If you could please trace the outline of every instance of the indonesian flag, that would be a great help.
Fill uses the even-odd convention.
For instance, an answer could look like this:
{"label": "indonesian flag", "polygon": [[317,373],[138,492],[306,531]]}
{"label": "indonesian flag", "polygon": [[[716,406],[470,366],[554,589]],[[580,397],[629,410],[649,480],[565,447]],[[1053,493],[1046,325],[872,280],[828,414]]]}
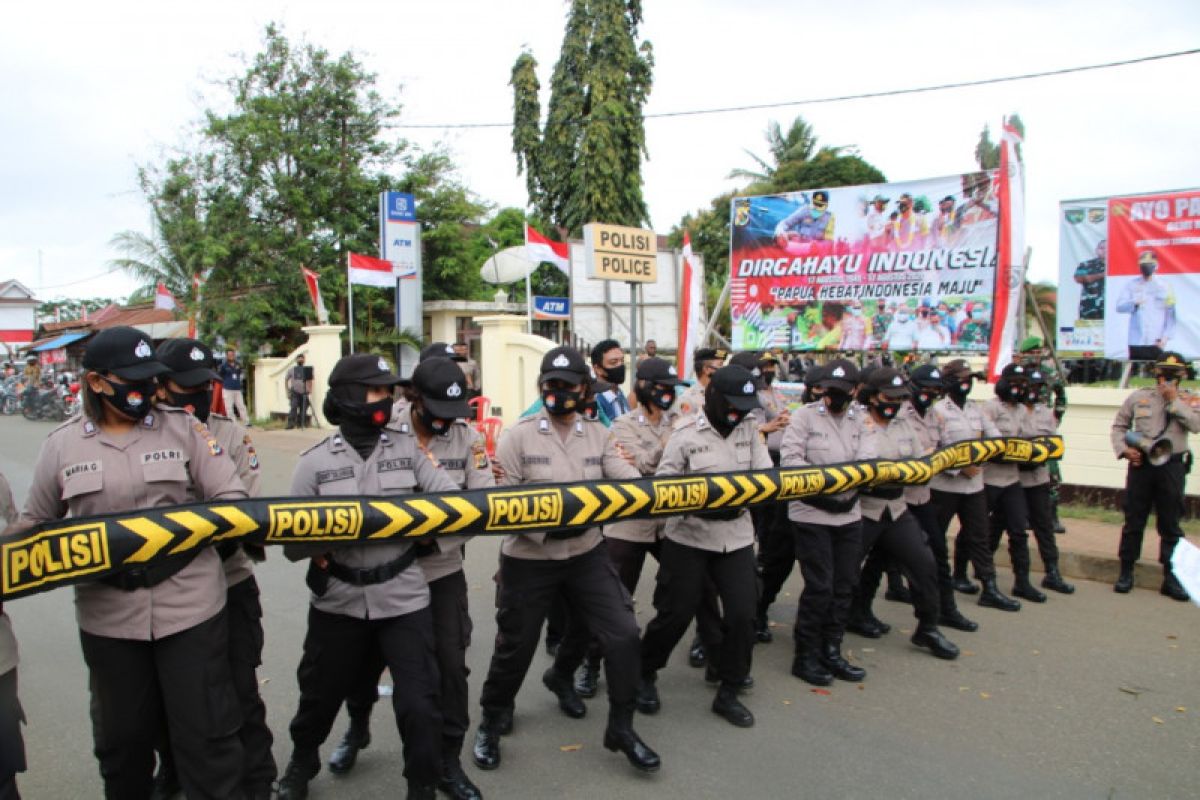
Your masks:
{"label": "indonesian flag", "polygon": [[992,334],[988,362],[988,382],[995,382],[1004,368],[1012,361],[1023,303],[1025,240],[1025,217],[1023,168],[1017,148],[1021,143],[1020,133],[1006,120],[1001,141],[998,195],[1000,212],[999,221],[998,268],[995,283],[995,297]]}
{"label": "indonesian flag", "polygon": [[685,230],[682,253],[683,261],[680,285],[681,289],[679,305],[679,336],[677,362],[677,375],[682,378],[690,376],[693,370],[693,350],[697,347],[701,333],[700,316],[703,300],[701,271],[695,268],[689,234]]}
{"label": "indonesian flag", "polygon": [[178,307],[175,299],[163,282],[159,282],[156,288],[154,304],[154,309],[174,310]]}
{"label": "indonesian flag", "polygon": [[320,277],[318,273],[303,266],[301,266],[302,273],[306,283],[317,316],[318,324],[324,325],[329,323],[328,314],[319,287],[319,283]]}
{"label": "indonesian flag", "polygon": [[539,233],[527,223],[526,228],[526,241],[525,248],[527,260],[535,263],[548,262],[559,268],[564,274],[569,276],[569,245],[564,242],[555,242],[551,241]]}
{"label": "indonesian flag", "polygon": [[348,254],[348,280],[349,284],[366,285],[384,288],[395,288],[397,277],[394,272],[394,264],[388,260],[352,253]]}

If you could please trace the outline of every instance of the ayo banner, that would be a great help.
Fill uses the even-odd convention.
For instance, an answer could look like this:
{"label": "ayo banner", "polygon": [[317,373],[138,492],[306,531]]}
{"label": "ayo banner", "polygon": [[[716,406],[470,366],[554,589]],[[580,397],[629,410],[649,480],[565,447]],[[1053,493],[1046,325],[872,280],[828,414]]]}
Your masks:
{"label": "ayo banner", "polygon": [[1057,299],[1057,325],[1056,346],[1060,353],[1077,353],[1085,357],[1103,355],[1108,223],[1107,198],[1064,201],[1060,203],[1060,257]]}
{"label": "ayo banner", "polygon": [[923,458],[900,461],[875,460],[821,467],[803,467],[720,474],[502,487],[445,493],[380,497],[255,498],[234,502],[200,503],[44,523],[0,542],[0,602],[145,566],[219,542],[242,541],[263,544],[326,544],[330,547],[446,535],[498,535],[536,532],[722,509],[734,509],[843,491],[867,485],[924,483],[939,472],[994,460],[1018,463],[1039,463],[1062,457],[1061,436],[1029,438],[1004,438],[968,441],[944,448]]}
{"label": "ayo banner", "polygon": [[731,205],[731,306],[734,350],[774,348],[833,351],[988,351],[991,334],[998,231],[997,172],[991,171],[918,181],[734,198]]}
{"label": "ayo banner", "polygon": [[1200,308],[1200,189],[1108,199],[1107,205],[1108,223],[1108,258],[1106,275],[1104,343],[1105,355],[1111,358],[1128,358],[1133,347],[1156,347],[1179,352],[1189,358],[1200,356],[1200,325],[1193,310]]}

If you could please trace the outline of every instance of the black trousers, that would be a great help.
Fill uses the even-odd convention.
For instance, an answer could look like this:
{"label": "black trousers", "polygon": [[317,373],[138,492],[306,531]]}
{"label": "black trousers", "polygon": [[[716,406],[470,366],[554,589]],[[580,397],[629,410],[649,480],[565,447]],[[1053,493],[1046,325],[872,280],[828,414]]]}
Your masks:
{"label": "black trousers", "polygon": [[990,485],[985,487],[989,511],[989,546],[992,553],[998,549],[1003,535],[1007,533],[1009,540],[1009,553],[1014,574],[1018,576],[1028,576],[1031,564],[1028,542],[1029,515],[1024,490],[1018,482],[1003,487]]}
{"label": "black trousers", "polygon": [[1119,556],[1122,563],[1132,564],[1140,558],[1145,526],[1152,507],[1156,516],[1156,527],[1160,538],[1159,563],[1169,566],[1172,553],[1182,533],[1179,522],[1183,511],[1184,486],[1187,470],[1181,459],[1174,458],[1167,463],[1157,467],[1145,464],[1139,467],[1130,466],[1127,471],[1125,505],[1125,522],[1121,533]]}
{"label": "black trousers", "polygon": [[701,604],[706,579],[714,585],[724,613],[724,637],[719,649],[709,651],[722,683],[729,686],[737,686],[750,672],[753,644],[753,621],[757,597],[754,552],[751,545],[729,552],[710,551],[681,544],[672,540],[664,540],[660,554],[660,564],[654,596],[656,615],[647,626],[642,643],[642,671],[651,675],[665,666],[672,651],[684,634]]}
{"label": "black trousers", "polygon": [[862,559],[862,526],[858,520],[850,524],[838,526],[794,522],[795,552],[805,582],[799,601],[795,627],[795,642],[797,650],[818,648],[825,642],[841,643],[843,637]]}
{"label": "black trousers", "polygon": [[789,577],[796,559],[796,548],[792,524],[787,515],[788,503],[782,502],[751,510],[757,512],[755,529],[758,542],[757,567],[761,582],[758,609],[759,615],[765,615],[770,606],[776,599],[782,587]]}
{"label": "black trousers", "polygon": [[160,739],[160,732],[166,724],[181,785],[188,798],[240,798],[244,749],[238,735],[241,719],[227,652],[229,638],[227,612],[223,609],[217,615],[187,630],[157,640],[147,641],[111,638],[80,631],[81,647],[89,670],[94,746],[107,798],[114,800],[140,800],[151,795],[155,745]]}
{"label": "black trousers", "polygon": [[907,510],[894,520],[886,509],[880,521],[862,517],[862,546],[868,564],[875,563],[877,567],[869,570],[864,566],[858,590],[861,598],[873,599],[879,587],[885,565],[895,563],[908,579],[915,615],[920,622],[937,625],[940,611],[938,581],[938,570],[933,554],[926,541],[926,535],[913,515]]}
{"label": "black trousers", "polygon": [[1024,492],[1029,516],[1029,525],[1033,532],[1044,568],[1058,567],[1059,553],[1054,532],[1054,512],[1051,483],[1046,483],[1024,488]]}
{"label": "black trousers", "polygon": [[941,491],[934,489],[932,493],[932,502],[935,507],[937,516],[937,535],[945,539],[951,520],[957,517],[961,525],[955,547],[963,552],[974,566],[976,576],[981,579],[995,578],[995,569],[990,546],[986,495],[984,491],[966,494]]}
{"label": "black trousers", "polygon": [[297,672],[300,694],[298,709],[289,727],[295,751],[313,757],[329,734],[341,704],[358,677],[364,662],[377,647],[390,671],[394,687],[392,700],[397,726],[402,739],[406,777],[415,783],[435,784],[440,774],[440,744],[441,716],[437,707],[438,677],[434,643],[432,613],[429,607],[408,614],[380,619],[365,619],[329,613],[310,606],[303,655]]}
{"label": "black trousers", "polygon": [[[468,668],[465,660],[473,628],[468,609],[467,586],[464,572],[459,570],[429,583],[436,659],[440,678],[439,707],[442,719],[442,760],[457,760],[470,722],[468,707]],[[366,720],[378,698],[378,683],[385,665],[381,650],[375,647],[363,663],[362,668],[346,699],[347,711],[352,719]]]}
{"label": "black trousers", "polygon": [[14,668],[0,676],[0,800],[20,800],[15,777],[17,772],[24,772],[27,766],[21,726],[25,719],[18,697],[17,669]]}
{"label": "black trousers", "polygon": [[288,427],[305,427],[307,423],[307,418],[310,411],[311,396],[293,391],[289,391],[289,404]]}
{"label": "black trousers", "polygon": [[[561,590],[572,613],[580,615],[587,627],[599,640],[604,654],[610,703],[616,707],[632,708],[640,669],[639,633],[630,595],[622,584],[603,543],[585,553],[565,560],[534,560],[501,556],[499,582],[496,643],[479,702],[485,710],[498,711],[510,710],[535,654],[548,607]],[[565,673],[573,668],[556,659],[555,666]]]}

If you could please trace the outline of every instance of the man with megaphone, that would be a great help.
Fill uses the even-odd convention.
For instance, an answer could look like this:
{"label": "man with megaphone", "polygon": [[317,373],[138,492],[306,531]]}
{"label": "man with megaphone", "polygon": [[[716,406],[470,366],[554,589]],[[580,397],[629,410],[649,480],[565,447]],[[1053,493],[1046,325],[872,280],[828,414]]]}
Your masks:
{"label": "man with megaphone", "polygon": [[1193,460],[1187,441],[1188,432],[1200,432],[1200,397],[1181,390],[1179,383],[1191,374],[1191,367],[1177,352],[1165,352],[1154,365],[1155,387],[1138,389],[1124,402],[1112,425],[1111,440],[1116,457],[1129,461],[1126,484],[1125,519],[1119,547],[1120,573],[1113,590],[1127,594],[1134,586],[1133,568],[1141,552],[1144,529],[1152,507],[1160,539],[1159,561],[1163,564],[1164,577],[1160,593],[1175,600],[1186,601],[1188,596],[1171,570],[1171,556],[1182,533],[1180,519],[1183,510],[1185,481]]}

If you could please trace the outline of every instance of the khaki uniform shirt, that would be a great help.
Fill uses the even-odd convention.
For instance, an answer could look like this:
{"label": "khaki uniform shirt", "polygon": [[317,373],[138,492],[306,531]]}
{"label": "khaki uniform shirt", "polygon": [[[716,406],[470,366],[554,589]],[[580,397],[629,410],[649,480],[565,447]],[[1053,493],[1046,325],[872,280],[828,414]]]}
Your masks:
{"label": "khaki uniform shirt", "polygon": [[[375,448],[366,460],[338,434],[331,435],[302,454],[293,476],[291,494],[298,497],[323,496],[373,496],[402,495],[424,492],[452,491],[458,488],[432,455],[422,451],[411,431],[385,428]],[[312,606],[325,612],[363,619],[377,619],[401,616],[429,606],[429,593],[424,573],[413,565],[386,582],[362,586],[345,583],[331,575],[324,595],[311,597]],[[289,549],[290,554],[311,553],[314,547],[321,547],[338,563],[351,568],[370,568],[396,560],[415,544],[406,541],[397,543],[343,546],[307,545]]]}
{"label": "khaki uniform shirt", "polygon": [[704,408],[705,387],[697,381],[680,395],[674,410],[678,413],[677,424],[681,423],[684,418]]}
{"label": "khaki uniform shirt", "polygon": [[[822,402],[815,402],[798,409],[791,417],[783,438],[781,453],[781,466],[785,468],[812,465],[821,466],[874,458],[873,442],[862,438],[863,412],[852,406],[839,416],[832,415]],[[816,508],[800,501],[789,502],[788,517],[796,522],[836,526],[843,526],[860,520],[862,512],[858,504],[845,513],[834,513]],[[854,498],[857,493],[855,489],[829,496],[839,500]]]}
{"label": "khaki uniform shirt", "polygon": [[[968,399],[961,409],[954,401],[947,397],[940,400],[927,412],[927,417],[932,417],[932,425],[937,434],[937,447],[942,448],[962,441],[1000,436],[999,432],[991,421],[983,415],[977,403]],[[933,477],[930,483],[931,488],[940,491],[963,494],[973,494],[983,490],[983,473],[968,478],[961,470],[947,470]]]}
{"label": "khaki uniform shirt", "polygon": [[[0,605],[0,676],[16,668],[19,662],[17,643],[12,628],[11,622]],[[0,477],[0,522],[7,526],[16,521],[18,516],[9,484],[2,474]]]}
{"label": "khaki uniform shirt", "polygon": [[[759,425],[771,422],[782,414],[788,411],[788,407],[781,393],[773,387],[768,387],[758,392],[757,396],[762,408],[755,410],[754,414],[759,420]],[[782,445],[784,430],[780,429],[766,435],[766,444],[769,451],[773,453],[778,453]]]}
{"label": "khaki uniform shirt", "polygon": [[[636,467],[643,476],[653,475],[661,460],[665,445],[674,427],[675,417],[672,412],[663,412],[657,425],[651,423],[643,411],[636,409],[631,413],[623,415],[613,422],[610,431],[615,440],[625,452],[634,457]],[[627,520],[605,525],[603,531],[604,537],[634,542],[652,543],[662,537],[667,520]]]}
{"label": "khaki uniform shirt", "polygon": [[[925,456],[932,452],[937,447],[937,433],[930,408],[923,417],[910,402],[905,402],[897,416],[897,420],[902,419],[911,426],[917,436],[920,447],[919,456]],[[931,492],[929,483],[906,485],[904,497],[907,504],[912,505],[923,505],[931,501]]]}
{"label": "khaki uniform shirt", "polygon": [[[913,458],[924,454],[920,435],[909,420],[898,417],[885,424],[880,423],[867,413],[863,421],[863,438],[875,452],[874,458],[886,460],[901,460]],[[889,512],[892,520],[897,519],[908,510],[905,497],[902,492],[897,498],[889,499],[862,495],[860,501],[862,516],[877,522],[882,519],[885,510]]]}
{"label": "khaki uniform shirt", "polygon": [[[768,469],[773,466],[762,436],[758,434],[754,421],[747,418],[726,437],[722,437],[712,426],[703,412],[696,412],[681,421],[670,437],[656,472],[660,476],[703,474]],[[718,520],[689,515],[672,517],[666,521],[665,537],[680,544],[708,551],[729,552],[752,546],[754,538],[753,521],[744,510],[736,520]]]}
{"label": "khaki uniform shirt", "polygon": [[[76,417],[52,431],[43,446],[34,470],[32,486],[20,524],[38,524],[69,516],[80,517],[187,503],[194,500],[239,500],[247,496],[234,464],[207,428],[184,410],[161,408],[153,410],[125,436],[112,436],[84,417]],[[218,554],[207,546],[184,568],[154,587],[127,591],[98,582],[76,585],[76,615],[80,629],[98,636],[145,641],[164,638],[208,620],[225,606],[226,584]]]}
{"label": "khaki uniform shirt", "polygon": [[[981,411],[986,421],[991,423],[1002,436],[1013,437],[1022,436],[1027,414],[1026,407],[1021,403],[1004,403],[996,396],[982,404]],[[1016,464],[993,462],[988,462],[983,465],[984,484],[990,486],[1005,487],[1019,482],[1019,470]]]}
{"label": "khaki uniform shirt", "polygon": [[[596,420],[588,420],[577,414],[564,441],[545,408],[520,420],[502,435],[498,444],[497,457],[505,473],[504,484],[514,486],[566,482],[640,478],[640,472],[620,455],[608,428]],[[505,556],[534,560],[564,560],[589,552],[602,542],[600,527],[590,527],[582,534],[569,538],[547,538],[547,533],[509,534],[502,544],[501,551]]]}
{"label": "khaki uniform shirt", "polygon": [[1173,454],[1180,454],[1188,450],[1187,434],[1200,432],[1200,395],[1181,392],[1173,403],[1167,404],[1156,388],[1143,388],[1135,391],[1127,398],[1118,412],[1111,428],[1111,444],[1118,459],[1127,447],[1124,439],[1125,433],[1131,429],[1155,438],[1165,437],[1170,440]]}
{"label": "khaki uniform shirt", "polygon": [[[493,487],[495,482],[482,436],[463,420],[457,420],[445,434],[432,436],[427,448],[438,461],[449,478],[455,483],[457,488],[470,489]],[[461,570],[463,563],[463,546],[470,536],[438,536],[436,543],[438,551],[418,558],[417,562],[423,571],[427,582],[431,583]],[[411,429],[411,406],[406,406],[398,415],[398,431],[407,432]]]}
{"label": "khaki uniform shirt", "polygon": [[[1030,406],[1023,406],[1025,413],[1022,425],[1022,431],[1019,435],[1023,437],[1033,437],[1051,435],[1056,433],[1058,426],[1058,419],[1052,408],[1045,404],[1040,402]],[[1051,482],[1049,468],[1044,464],[1039,466],[1034,470],[1021,470],[1017,473],[1022,487],[1031,487],[1038,486]]]}
{"label": "khaki uniform shirt", "polygon": [[[260,493],[260,464],[251,437],[244,427],[225,415],[210,413],[207,424],[214,437],[237,466],[237,472],[250,497],[258,497]],[[253,562],[241,547],[237,547],[229,557],[223,560],[223,564],[227,585],[232,587],[253,576]]]}

